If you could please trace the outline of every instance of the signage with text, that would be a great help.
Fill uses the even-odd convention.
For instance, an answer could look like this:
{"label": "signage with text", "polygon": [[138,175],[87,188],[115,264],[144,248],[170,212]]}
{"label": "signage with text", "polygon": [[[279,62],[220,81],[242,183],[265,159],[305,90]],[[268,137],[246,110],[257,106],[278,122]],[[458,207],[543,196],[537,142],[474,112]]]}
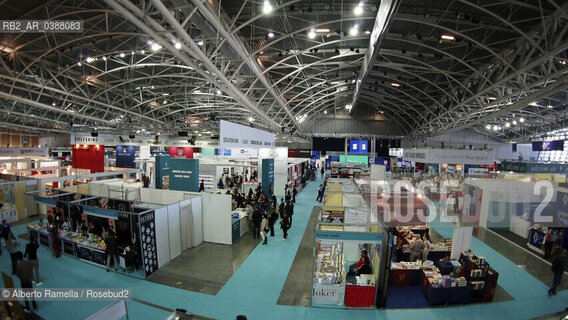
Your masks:
{"label": "signage with text", "polygon": [[169,154],[173,159],[193,159],[194,148],[188,147],[170,147],[168,148]]}
{"label": "signage with text", "polygon": [[29,156],[43,156],[47,157],[49,153],[48,152],[48,148],[21,148],[8,147],[4,148],[0,148],[0,156],[10,156],[14,157]]}
{"label": "signage with text", "polygon": [[272,133],[234,123],[222,120],[220,122],[220,137],[219,146],[226,148],[275,148],[275,135]]}
{"label": "signage with text", "polygon": [[411,161],[423,163],[440,164],[444,163],[453,164],[492,164],[494,161],[494,156],[492,151],[474,150],[441,149],[407,149],[409,150],[404,150],[403,159],[407,161]]}
{"label": "signage with text", "polygon": [[134,146],[126,146],[118,145],[120,146],[116,146],[116,166],[118,167],[129,168],[134,168],[136,167],[134,162],[136,149]]}
{"label": "signage with text", "polygon": [[557,150],[561,151],[564,150],[564,141],[560,140],[555,140],[557,141],[546,141],[532,142],[532,150],[535,151],[553,151]]}

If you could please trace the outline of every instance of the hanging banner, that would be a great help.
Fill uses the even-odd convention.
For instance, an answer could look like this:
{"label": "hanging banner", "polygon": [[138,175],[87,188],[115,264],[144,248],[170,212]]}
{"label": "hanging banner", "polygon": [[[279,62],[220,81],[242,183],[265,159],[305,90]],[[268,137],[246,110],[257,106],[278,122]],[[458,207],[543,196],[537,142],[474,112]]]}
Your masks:
{"label": "hanging banner", "polygon": [[369,152],[368,147],[369,140],[350,140],[350,147],[349,152],[352,153],[367,153]]}
{"label": "hanging banner", "polygon": [[48,148],[17,148],[7,147],[5,148],[0,148],[0,156],[10,156],[14,157],[29,156],[43,156],[47,157],[49,155]]}
{"label": "hanging banner", "polygon": [[116,165],[117,167],[128,168],[136,168],[136,166],[134,162],[135,158],[136,148],[133,146],[126,146],[118,145],[120,146],[116,146]]}
{"label": "hanging banner", "polygon": [[219,146],[226,148],[275,148],[275,135],[272,133],[234,123],[223,120],[220,120],[220,137]]}
{"label": "hanging banner", "polygon": [[268,203],[269,207],[272,205],[269,200],[274,192],[274,159],[262,159],[262,186],[262,190],[268,199]]}
{"label": "hanging banner", "polygon": [[199,161],[196,159],[172,159],[169,161],[170,165],[169,186],[170,190],[174,190],[195,192],[199,192]]}
{"label": "hanging banner", "polygon": [[169,147],[168,149],[169,151],[169,155],[174,159],[193,159],[194,148],[190,147]]}
{"label": "hanging banner", "polygon": [[553,151],[557,150],[561,151],[564,150],[564,141],[560,140],[555,140],[557,141],[546,141],[532,142],[532,151]]}
{"label": "hanging banner", "polygon": [[438,164],[442,163],[455,164],[493,164],[494,160],[494,156],[492,151],[472,150],[441,149],[405,149],[403,155],[403,159],[407,161],[411,161],[423,163],[429,163]]}
{"label": "hanging banner", "polygon": [[145,272],[146,278],[158,269],[158,259],[156,241],[155,214],[154,210],[149,212],[140,214],[139,219],[140,240],[142,245],[142,252]]}

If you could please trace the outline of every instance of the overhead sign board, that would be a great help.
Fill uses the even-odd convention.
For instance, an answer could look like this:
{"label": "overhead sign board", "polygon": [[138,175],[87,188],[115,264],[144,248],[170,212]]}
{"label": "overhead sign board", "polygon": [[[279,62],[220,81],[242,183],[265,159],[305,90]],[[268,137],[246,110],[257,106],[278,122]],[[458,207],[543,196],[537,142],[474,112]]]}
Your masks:
{"label": "overhead sign board", "polygon": [[7,147],[5,148],[0,148],[0,156],[10,156],[14,157],[31,156],[43,156],[47,157],[49,153],[47,148],[21,148]]}
{"label": "overhead sign board", "polygon": [[440,164],[444,163],[453,164],[492,164],[494,161],[494,156],[492,151],[474,150],[441,149],[440,149],[405,149],[403,155],[403,160],[424,163]]}
{"label": "overhead sign board", "polygon": [[234,123],[222,120],[220,122],[220,138],[219,145],[224,148],[275,148],[275,135],[272,133]]}

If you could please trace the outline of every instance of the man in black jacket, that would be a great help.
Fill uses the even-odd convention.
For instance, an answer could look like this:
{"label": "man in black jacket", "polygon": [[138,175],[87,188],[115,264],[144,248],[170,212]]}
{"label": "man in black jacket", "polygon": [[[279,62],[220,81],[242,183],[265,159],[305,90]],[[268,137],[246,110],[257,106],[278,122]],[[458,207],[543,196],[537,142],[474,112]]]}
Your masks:
{"label": "man in black jacket", "polygon": [[262,214],[261,209],[259,204],[258,204],[254,207],[254,211],[252,216],[253,224],[253,238],[258,239],[260,238],[260,227],[262,220]]}
{"label": "man in black jacket", "polygon": [[283,217],[283,215],[285,211],[285,203],[283,198],[281,198],[281,201],[279,207],[279,213],[281,220]]}
{"label": "man in black jacket", "polygon": [[35,237],[32,237],[30,243],[27,244],[25,250],[24,257],[28,259],[32,265],[33,268],[35,272],[35,285],[41,285],[39,274],[39,265],[37,255],[37,250],[39,246]]}
{"label": "man in black jacket", "polygon": [[285,211],[288,217],[289,223],[288,229],[289,228],[291,228],[292,222],[292,217],[294,213],[294,208],[293,201],[294,200],[290,199],[287,204],[285,208]]}
{"label": "man in black jacket", "polygon": [[106,248],[107,261],[106,266],[106,271],[109,272],[110,268],[110,263],[111,257],[113,260],[115,271],[118,271],[118,265],[119,265],[117,241],[115,233],[111,230],[109,230],[107,236],[105,240]]}
{"label": "man in black jacket", "polygon": [[548,291],[548,296],[556,295],[556,289],[561,283],[563,273],[565,269],[566,264],[565,257],[566,250],[564,250],[555,256],[552,261],[551,269],[553,273],[553,282],[551,286]]}

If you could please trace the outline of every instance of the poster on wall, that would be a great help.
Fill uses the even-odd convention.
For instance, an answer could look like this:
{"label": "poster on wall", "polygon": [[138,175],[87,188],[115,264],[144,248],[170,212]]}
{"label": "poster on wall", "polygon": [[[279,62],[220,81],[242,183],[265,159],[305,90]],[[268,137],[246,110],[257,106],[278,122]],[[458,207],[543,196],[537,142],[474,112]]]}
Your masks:
{"label": "poster on wall", "polygon": [[220,137],[219,146],[226,148],[275,148],[275,134],[265,131],[238,124],[223,120],[220,120]]}
{"label": "poster on wall", "polygon": [[155,215],[155,211],[150,211],[145,213],[141,213],[139,217],[139,222],[140,240],[142,248],[143,263],[144,267],[145,274],[146,278],[158,269],[158,261],[156,240]]}
{"label": "poster on wall", "polygon": [[135,161],[134,163],[136,150],[134,146],[127,146],[119,145],[117,146],[116,147],[116,165],[117,167],[128,168],[136,168]]}
{"label": "poster on wall", "polygon": [[174,190],[195,192],[199,192],[199,160],[195,159],[172,159],[168,162],[170,163],[169,186],[170,190]]}
{"label": "poster on wall", "polygon": [[275,182],[274,173],[274,159],[262,159],[262,190],[267,197],[268,201],[268,205],[271,206],[272,204],[270,203],[271,195],[274,194],[274,180]]}

